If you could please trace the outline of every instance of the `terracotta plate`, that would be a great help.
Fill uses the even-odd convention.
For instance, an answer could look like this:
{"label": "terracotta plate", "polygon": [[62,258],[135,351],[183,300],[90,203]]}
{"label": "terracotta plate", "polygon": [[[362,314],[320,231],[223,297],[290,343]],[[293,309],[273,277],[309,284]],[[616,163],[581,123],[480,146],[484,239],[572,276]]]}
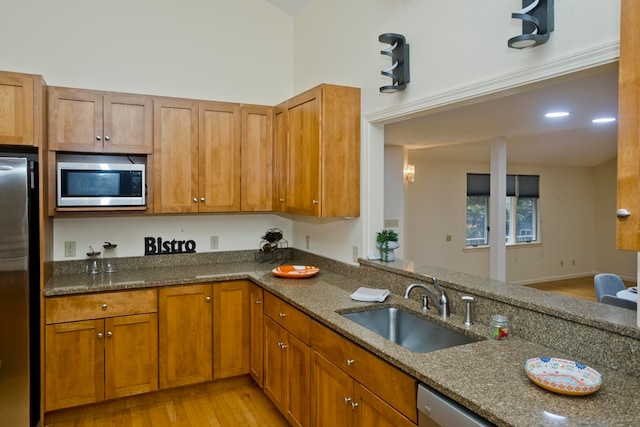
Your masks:
{"label": "terracotta plate", "polygon": [[600,388],[602,380],[601,374],[589,367],[578,362],[562,359],[547,357],[540,357],[527,360],[524,365],[525,371],[530,380],[539,386],[546,389],[557,393],[569,395],[585,395],[592,394]]}
{"label": "terracotta plate", "polygon": [[303,278],[312,277],[316,275],[321,270],[317,267],[313,266],[286,265],[284,266],[277,267],[272,270],[273,275],[278,277],[289,278]]}

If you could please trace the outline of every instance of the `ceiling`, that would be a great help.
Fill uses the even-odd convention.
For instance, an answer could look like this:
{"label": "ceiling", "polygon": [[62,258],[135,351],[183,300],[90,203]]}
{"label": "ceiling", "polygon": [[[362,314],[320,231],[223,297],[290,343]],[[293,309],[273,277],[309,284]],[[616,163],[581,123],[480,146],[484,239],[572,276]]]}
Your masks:
{"label": "ceiling", "polygon": [[[493,96],[491,100],[482,101],[385,125],[385,145],[397,145],[409,148],[411,159],[424,159],[478,161],[490,161],[490,142],[497,137],[507,137],[507,162],[512,163],[586,167],[596,166],[616,158],[617,142],[617,122],[595,125],[590,122],[594,118],[602,115],[617,117],[617,107],[618,75],[617,66],[609,66],[552,80],[503,95]],[[543,114],[553,110],[563,110],[571,112],[569,117],[551,119],[545,118]]]}

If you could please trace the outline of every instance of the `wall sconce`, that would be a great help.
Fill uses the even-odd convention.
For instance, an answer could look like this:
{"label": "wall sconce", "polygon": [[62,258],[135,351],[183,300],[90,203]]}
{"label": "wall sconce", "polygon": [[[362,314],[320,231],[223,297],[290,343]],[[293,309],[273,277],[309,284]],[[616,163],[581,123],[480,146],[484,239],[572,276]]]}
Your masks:
{"label": "wall sconce", "polygon": [[529,47],[533,47],[547,42],[550,36],[550,32],[554,30],[554,0],[522,0],[523,9],[516,13],[512,13],[511,18],[522,20],[522,35],[516,36],[508,40],[508,47],[516,49],[521,49]]}
{"label": "wall sconce", "polygon": [[399,34],[387,33],[379,36],[379,42],[390,44],[390,47],[380,51],[381,54],[392,58],[392,65],[382,70],[381,74],[392,79],[392,85],[384,86],[380,87],[380,92],[385,93],[391,93],[405,89],[410,80],[409,67],[409,45],[407,44],[404,36]]}
{"label": "wall sconce", "polygon": [[403,171],[405,179],[407,182],[412,183],[415,181],[415,166],[410,164],[408,164],[404,167]]}

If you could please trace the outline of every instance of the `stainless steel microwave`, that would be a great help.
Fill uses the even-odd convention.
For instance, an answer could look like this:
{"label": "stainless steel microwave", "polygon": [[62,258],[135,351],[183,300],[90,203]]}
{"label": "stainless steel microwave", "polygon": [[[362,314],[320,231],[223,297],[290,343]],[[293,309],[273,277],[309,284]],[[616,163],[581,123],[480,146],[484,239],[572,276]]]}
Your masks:
{"label": "stainless steel microwave", "polygon": [[145,164],[97,162],[57,162],[57,207],[118,206],[122,207],[131,206],[146,206]]}

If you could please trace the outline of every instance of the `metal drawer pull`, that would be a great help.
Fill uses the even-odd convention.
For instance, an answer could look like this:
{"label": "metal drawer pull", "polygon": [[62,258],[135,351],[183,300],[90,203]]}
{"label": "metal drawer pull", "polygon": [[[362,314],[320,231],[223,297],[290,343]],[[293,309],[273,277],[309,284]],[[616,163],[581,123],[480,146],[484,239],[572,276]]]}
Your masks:
{"label": "metal drawer pull", "polygon": [[261,300],[257,300],[256,299],[255,304],[261,304]]}
{"label": "metal drawer pull", "polygon": [[351,402],[352,410],[354,410],[360,405],[357,402]]}
{"label": "metal drawer pull", "polygon": [[279,315],[282,319],[283,318],[286,316],[286,313],[284,313],[280,312]]}
{"label": "metal drawer pull", "polygon": [[110,139],[110,138],[107,134],[105,137],[106,142],[107,141],[111,140]]}
{"label": "metal drawer pull", "polygon": [[347,366],[351,366],[355,361],[356,360],[350,359],[346,359],[346,362]]}
{"label": "metal drawer pull", "polygon": [[348,397],[344,397],[344,402],[345,404],[349,404],[349,403],[351,400],[352,399]]}
{"label": "metal drawer pull", "polygon": [[107,337],[112,337],[113,335],[114,334],[110,331],[107,332]]}
{"label": "metal drawer pull", "polygon": [[102,339],[103,337],[103,335],[100,331],[97,335],[98,340],[99,339]]}
{"label": "metal drawer pull", "polygon": [[625,219],[627,218],[632,214],[626,209],[621,208],[623,209],[618,209],[616,213],[618,219]]}
{"label": "metal drawer pull", "polygon": [[102,304],[102,308],[103,310],[107,310],[108,306],[107,304]]}
{"label": "metal drawer pull", "polygon": [[205,299],[206,302],[211,302],[211,297],[209,296],[208,295]]}

